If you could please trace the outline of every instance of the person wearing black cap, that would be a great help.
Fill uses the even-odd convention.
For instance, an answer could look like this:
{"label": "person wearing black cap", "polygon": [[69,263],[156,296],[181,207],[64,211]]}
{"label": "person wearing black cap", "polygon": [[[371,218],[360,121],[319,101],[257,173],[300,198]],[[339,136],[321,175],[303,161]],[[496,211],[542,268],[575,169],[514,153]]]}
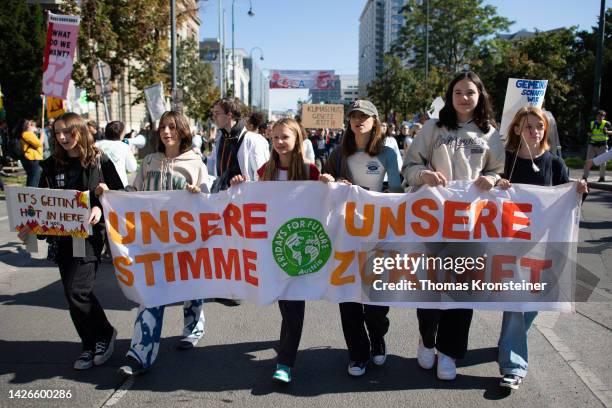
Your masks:
{"label": "person wearing black cap", "polygon": [[[330,155],[324,168],[323,181],[342,181],[349,184],[355,184],[372,191],[382,192],[384,176],[388,175],[389,191],[402,192],[397,156],[391,148],[385,146],[378,111],[372,102],[365,100],[357,100],[350,105],[347,114],[349,122],[341,144]],[[388,311],[390,307],[363,304],[352,302],[339,303],[343,331],[350,358],[348,374],[352,376],[362,376],[371,358],[375,365],[383,365],[386,359],[387,351],[384,337],[389,327]]]}

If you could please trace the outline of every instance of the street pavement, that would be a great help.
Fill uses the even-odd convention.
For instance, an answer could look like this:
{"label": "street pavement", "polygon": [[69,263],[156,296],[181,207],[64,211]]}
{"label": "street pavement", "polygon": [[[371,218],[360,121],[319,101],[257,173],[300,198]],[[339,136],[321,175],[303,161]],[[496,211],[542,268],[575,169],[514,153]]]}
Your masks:
{"label": "street pavement", "polygon": [[[119,332],[114,355],[106,365],[85,371],[75,371],[71,366],[81,350],[76,333],[70,321],[57,268],[45,259],[46,249],[41,244],[39,253],[28,254],[8,227],[5,202],[0,200],[0,407],[327,407],[603,407],[612,406],[612,192],[594,188],[583,206],[580,233],[578,278],[581,298],[589,301],[576,304],[576,313],[541,313],[529,333],[530,359],[529,373],[520,390],[511,393],[499,387],[496,346],[501,322],[501,312],[475,312],[470,334],[468,355],[458,365],[458,378],[452,382],[437,381],[434,371],[420,370],[416,361],[418,334],[416,315],[413,309],[391,309],[391,327],[386,339],[390,354],[384,367],[369,367],[365,377],[351,378],[346,374],[347,358],[337,305],[324,302],[307,302],[305,325],[292,385],[281,386],[271,380],[280,325],[280,314],[276,305],[261,307],[245,303],[232,309],[213,302],[205,304],[206,334],[197,347],[189,351],[176,350],[182,323],[182,307],[174,305],[167,308],[159,357],[152,371],[145,376],[126,380],[116,373],[129,346],[136,305],[125,299],[118,287],[110,263],[104,263],[99,272],[95,292],[106,310],[110,320]],[[20,390],[70,390],[71,398],[57,399],[9,398]]]}

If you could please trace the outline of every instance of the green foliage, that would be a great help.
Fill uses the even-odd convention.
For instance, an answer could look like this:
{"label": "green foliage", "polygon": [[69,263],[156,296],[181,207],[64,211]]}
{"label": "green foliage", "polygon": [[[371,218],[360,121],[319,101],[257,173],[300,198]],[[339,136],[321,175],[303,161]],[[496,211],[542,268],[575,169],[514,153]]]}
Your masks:
{"label": "green foliage", "polygon": [[[88,0],[79,8],[75,0],[67,0],[62,6],[62,11],[67,14],[77,14],[81,16],[81,24],[79,36],[79,59],[75,63],[73,78],[78,87],[85,88],[92,99],[96,99],[92,71],[100,59],[111,66],[111,80],[121,77],[128,70],[128,76],[135,87],[141,90],[159,81],[170,82],[165,68],[169,57],[169,38],[170,22],[168,0]],[[142,92],[132,103],[136,104],[143,100]]]}
{"label": "green foliage", "polygon": [[[534,37],[510,41],[499,38],[497,34],[507,30],[511,22],[503,17],[497,16],[495,6],[483,6],[483,0],[429,0],[429,71],[428,80],[424,81],[426,9],[424,1],[420,6],[416,1],[409,2],[404,11],[405,23],[396,42],[392,48],[392,54],[409,61],[414,85],[410,102],[405,104],[411,108],[428,104],[438,95],[442,95],[454,73],[467,67],[478,73],[483,80],[491,97],[496,118],[501,118],[507,85],[509,78],[545,79],[549,80],[545,100],[545,108],[554,114],[563,146],[583,146],[586,141],[586,125],[592,118],[592,104],[597,26],[590,31],[577,32],[574,27],[536,33]],[[604,44],[601,108],[608,111],[612,110],[612,89],[609,85],[612,77],[612,8],[606,11],[606,36]],[[374,96],[381,92],[382,81],[376,81],[373,85]],[[392,91],[382,92],[393,100]],[[394,79],[387,76],[385,81],[395,83]]]}
{"label": "green foliage", "polygon": [[220,93],[214,82],[214,76],[211,64],[202,60],[199,56],[199,44],[194,40],[188,40],[184,41],[180,41],[177,48],[177,58],[178,62],[177,69],[177,86],[183,90],[183,104],[185,105],[187,115],[201,122],[205,121],[209,118],[212,105],[219,97]]}
{"label": "green foliage", "polygon": [[10,127],[14,126],[20,118],[40,118],[41,111],[42,67],[46,33],[42,10],[38,4],[30,5],[24,0],[8,0],[3,2],[0,8],[0,59],[0,78],[7,117],[7,121]]}
{"label": "green foliage", "polygon": [[512,22],[507,19],[496,14],[496,7],[489,5],[483,5],[484,0],[428,0],[429,6],[429,18],[427,18],[426,5],[424,1],[419,5],[415,0],[411,0],[404,10],[405,23],[399,33],[398,39],[392,50],[395,54],[405,57],[410,58],[417,68],[423,68],[425,64],[426,21],[429,21],[429,65],[437,67],[447,72],[456,72],[460,70],[473,59],[478,44],[487,38],[499,32],[507,31]]}
{"label": "green foliage", "polygon": [[473,61],[473,67],[479,74],[485,83],[488,91],[491,96],[494,109],[497,118],[501,118],[508,78],[548,79],[548,84],[545,101],[545,107],[555,115],[560,129],[566,129],[572,124],[567,122],[567,118],[572,118],[580,103],[581,96],[573,93],[574,86],[571,82],[571,67],[568,62],[572,59],[575,35],[574,28],[545,32],[536,33],[535,37],[516,41],[497,40],[488,47],[482,50],[478,58]]}

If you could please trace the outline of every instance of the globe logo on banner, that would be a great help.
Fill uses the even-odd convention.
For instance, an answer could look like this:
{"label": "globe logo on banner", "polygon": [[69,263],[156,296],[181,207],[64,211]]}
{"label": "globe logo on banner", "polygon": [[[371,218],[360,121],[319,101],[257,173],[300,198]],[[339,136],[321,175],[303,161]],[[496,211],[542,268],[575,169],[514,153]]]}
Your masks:
{"label": "globe logo on banner", "polygon": [[298,276],[318,272],[327,262],[331,254],[331,242],[321,223],[317,220],[310,218],[295,218],[288,221],[281,226],[275,235],[272,244],[273,255],[276,262],[280,268],[290,276]]}

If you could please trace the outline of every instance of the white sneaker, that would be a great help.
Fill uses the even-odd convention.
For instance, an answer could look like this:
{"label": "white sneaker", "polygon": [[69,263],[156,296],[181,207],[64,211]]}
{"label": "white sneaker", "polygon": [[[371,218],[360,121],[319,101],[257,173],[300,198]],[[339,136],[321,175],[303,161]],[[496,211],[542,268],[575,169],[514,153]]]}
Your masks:
{"label": "white sneaker", "polygon": [[440,352],[438,354],[437,377],[441,380],[454,380],[456,377],[456,368],[455,359]]}
{"label": "white sneaker", "polygon": [[435,348],[426,348],[423,344],[422,338],[420,337],[418,346],[417,357],[418,364],[424,369],[430,369],[434,366],[435,360],[436,352]]}

